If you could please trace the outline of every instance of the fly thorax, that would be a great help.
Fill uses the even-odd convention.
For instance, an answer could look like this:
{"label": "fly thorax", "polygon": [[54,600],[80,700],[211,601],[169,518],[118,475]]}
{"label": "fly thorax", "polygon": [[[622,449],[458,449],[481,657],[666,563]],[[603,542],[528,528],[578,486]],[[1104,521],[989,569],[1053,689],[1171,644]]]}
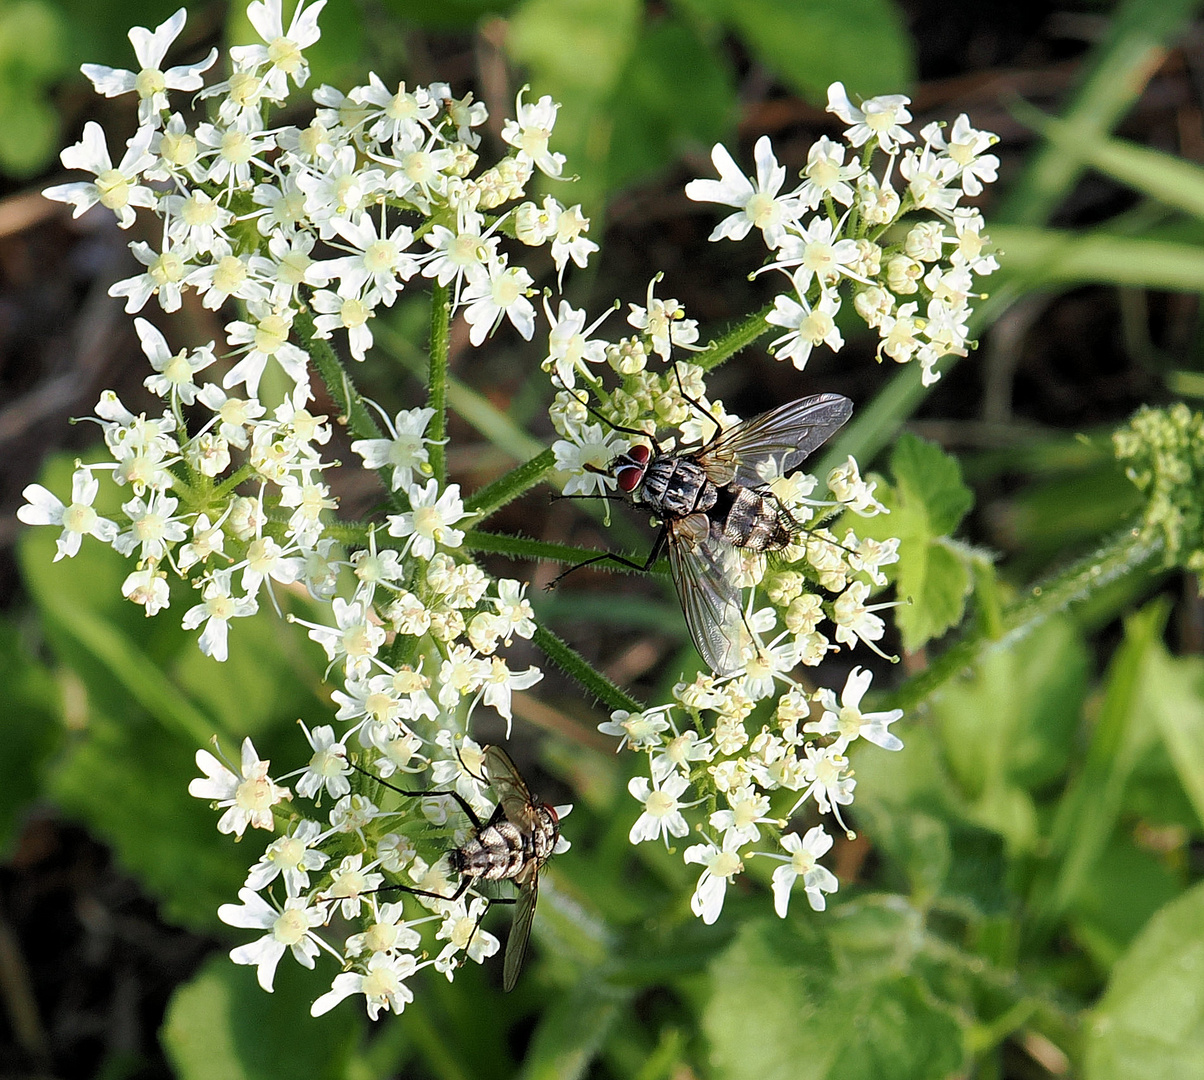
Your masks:
{"label": "fly thorax", "polygon": [[642,501],[663,517],[680,518],[696,512],[706,512],[716,503],[717,490],[701,467],[688,458],[668,455],[651,460],[646,470],[640,492]]}

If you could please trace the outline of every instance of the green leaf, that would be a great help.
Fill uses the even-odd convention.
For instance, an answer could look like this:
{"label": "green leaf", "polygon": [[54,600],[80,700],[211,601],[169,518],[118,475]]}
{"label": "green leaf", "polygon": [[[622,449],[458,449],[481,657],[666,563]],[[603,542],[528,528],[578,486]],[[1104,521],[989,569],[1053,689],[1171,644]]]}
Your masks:
{"label": "green leaf", "polygon": [[489,15],[502,15],[515,6],[515,0],[385,0],[384,6],[400,19],[429,29],[442,30],[469,29]]}
{"label": "green leaf", "polygon": [[960,621],[971,584],[968,556],[946,540],[973,503],[973,494],[962,482],[958,462],[934,444],[907,433],[897,441],[890,463],[896,486],[882,498],[891,513],[872,519],[846,519],[861,535],[900,538],[899,562],[887,571],[894,576],[902,606],[895,609],[895,619],[902,632],[904,647],[912,652]]}
{"label": "green leaf", "polygon": [[618,82],[616,93],[608,107],[615,121],[607,166],[607,187],[611,191],[654,174],[680,157],[684,150],[701,145],[709,147],[727,134],[734,125],[738,109],[733,76],[725,59],[706,47],[687,26],[668,17],[646,25]]}
{"label": "green leaf", "polygon": [[1053,918],[1075,902],[1084,889],[1089,873],[1109,843],[1121,810],[1126,785],[1147,745],[1157,735],[1148,711],[1150,687],[1144,676],[1147,662],[1160,637],[1167,615],[1166,603],[1156,602],[1125,620],[1125,639],[1109,667],[1104,697],[1084,766],[1062,797],[1053,826],[1050,842],[1050,864],[1057,874],[1051,894],[1040,904],[1042,918]]}
{"label": "green leaf", "polygon": [[5,750],[0,756],[0,853],[8,851],[21,810],[37,796],[41,787],[45,765],[62,737],[57,691],[49,672],[28,656],[16,628],[6,621],[0,621],[0,684],[3,688],[4,707],[0,714],[0,738]]}
{"label": "green leaf", "polygon": [[1181,785],[1191,801],[1200,823],[1204,825],[1204,661],[1197,657],[1171,658],[1162,647],[1154,647],[1147,660],[1146,675],[1151,692],[1147,704],[1161,733]]}
{"label": "green leaf", "polygon": [[914,61],[900,7],[888,0],[721,0],[713,5],[724,19],[744,40],[755,57],[801,95],[813,101],[826,102],[826,89],[832,81],[843,81],[854,100],[879,94],[904,92],[914,78]]}
{"label": "green leaf", "polygon": [[1004,274],[1021,278],[1026,288],[1050,285],[1105,283],[1194,292],[1204,290],[1204,251],[1198,246],[1170,241],[1110,235],[1101,231],[1078,233],[1060,230],[995,225],[990,228],[991,238],[1004,256]]}
{"label": "green leaf", "polygon": [[1108,986],[1086,1029],[1085,1080],[1179,1080],[1204,1074],[1204,884],[1200,884],[1159,911],[1115,967]]}
{"label": "green leaf", "polygon": [[585,1074],[615,1022],[623,1012],[631,990],[610,988],[602,979],[585,979],[577,982],[569,992],[557,996],[545,1010],[527,1052],[520,1077],[524,1080],[575,1080]]}
{"label": "green leaf", "polygon": [[723,1080],[909,1080],[954,1075],[965,1066],[961,1026],[951,1011],[942,1006],[919,978],[906,973],[906,959],[898,956],[899,945],[917,931],[907,912],[848,905],[834,918],[831,937],[825,938],[802,922],[763,920],[745,922],[733,944],[711,966],[712,991],[703,1013],[703,1027],[711,1045],[714,1076]]}
{"label": "green leaf", "polygon": [[0,5],[0,168],[13,175],[24,176],[31,175],[45,166],[58,143],[59,117],[46,96],[51,83],[67,70],[68,64],[65,45],[65,29],[61,15],[53,6],[40,0],[9,0]]}
{"label": "green leaf", "polygon": [[1023,792],[1036,790],[1056,780],[1067,766],[1087,690],[1089,655],[1074,622],[1065,617],[1054,617],[1020,639],[988,651],[967,678],[949,681],[931,700],[932,713],[941,736],[945,756],[970,806],[973,820],[1006,836],[1014,849],[1028,849],[1037,837],[1032,805]]}
{"label": "green leaf", "polygon": [[176,991],[169,1005],[160,1038],[179,1080],[327,1080],[344,1076],[350,1054],[360,1035],[362,1006],[357,1012],[348,1001],[322,1017],[310,1018],[309,1006],[315,998],[329,988],[327,965],[320,963],[318,972],[303,971],[286,952],[276,974],[274,993],[265,993],[257,984],[253,968],[235,966],[224,953],[211,958],[191,981]]}

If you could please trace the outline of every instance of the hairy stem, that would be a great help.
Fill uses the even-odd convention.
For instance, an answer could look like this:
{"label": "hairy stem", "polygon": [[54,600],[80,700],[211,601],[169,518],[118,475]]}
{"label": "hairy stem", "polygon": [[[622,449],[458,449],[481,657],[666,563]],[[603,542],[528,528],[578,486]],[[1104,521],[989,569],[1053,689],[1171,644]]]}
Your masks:
{"label": "hairy stem", "polygon": [[705,349],[697,353],[691,358],[691,362],[699,366],[705,371],[713,370],[762,336],[770,330],[770,325],[765,321],[766,317],[774,309],[771,304],[749,316]]}
{"label": "hairy stem", "polygon": [[435,282],[432,287],[430,344],[429,349],[428,406],[435,411],[429,426],[431,443],[429,450],[429,462],[434,476],[442,487],[446,480],[446,452],[448,376],[449,369],[451,289]]}
{"label": "hairy stem", "polygon": [[554,663],[610,709],[621,709],[631,712],[641,711],[643,706],[590,665],[576,650],[543,626],[537,626],[532,642]]}
{"label": "hairy stem", "polygon": [[1003,633],[993,637],[984,627],[974,631],[933,661],[930,666],[905,681],[891,697],[891,705],[909,710],[926,700],[951,678],[980,659],[989,649],[999,647],[1028,633],[1046,619],[1087,598],[1125,574],[1149,568],[1162,551],[1161,539],[1144,539],[1135,526],[1118,532],[1100,548],[1053,577],[1031,588],[1024,598],[1001,611],[997,624]]}
{"label": "hairy stem", "polygon": [[328,341],[316,336],[316,328],[309,310],[301,310],[295,316],[293,325],[315,365],[328,391],[346,419],[349,430],[359,439],[379,439],[385,437]]}
{"label": "hairy stem", "polygon": [[491,483],[475,492],[464,501],[466,511],[479,515],[478,520],[482,520],[535,486],[554,468],[555,456],[551,448],[547,448],[533,458],[511,470]]}

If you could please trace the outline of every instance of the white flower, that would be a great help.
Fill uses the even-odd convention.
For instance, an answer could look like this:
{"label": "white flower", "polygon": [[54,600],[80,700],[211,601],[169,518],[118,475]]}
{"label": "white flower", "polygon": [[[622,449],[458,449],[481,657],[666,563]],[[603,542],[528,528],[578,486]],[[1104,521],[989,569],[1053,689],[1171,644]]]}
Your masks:
{"label": "white flower", "polygon": [[46,198],[74,205],[73,217],[77,218],[98,202],[115,213],[121,228],[129,228],[135,220],[134,206],[155,207],[158,198],[153,190],[138,183],[139,176],[154,163],[155,157],[148,150],[155,130],[149,126],[142,126],[131,139],[119,165],[113,167],[102,128],[94,120],[86,124],[81,141],[63,150],[60,159],[64,167],[93,173],[96,180],[89,182],[75,182],[49,187],[42,192]]}
{"label": "white flower", "polygon": [[27,502],[17,510],[17,518],[28,525],[61,525],[62,531],[57,540],[57,550],[54,561],[77,554],[84,535],[91,535],[106,543],[113,543],[120,531],[117,524],[98,515],[92,506],[99,489],[99,483],[88,468],[78,468],[72,475],[72,503],[66,506],[51,492],[40,484],[29,484],[22,493]]}
{"label": "white flower", "polygon": [[267,934],[256,941],[233,949],[229,955],[235,964],[257,966],[257,980],[266,992],[272,992],[276,968],[285,951],[290,949],[294,957],[303,967],[313,969],[320,947],[320,940],[312,930],[323,922],[323,914],[303,897],[288,897],[282,910],[278,910],[249,888],[239,889],[241,905],[225,904],[218,908],[218,917],[229,925],[244,928],[268,930]]}
{"label": "white flower", "polygon": [[189,785],[189,795],[210,800],[227,810],[218,823],[218,831],[224,834],[233,833],[240,838],[248,826],[272,831],[274,827],[272,807],[282,800],[291,797],[288,789],[273,782],[268,775],[269,761],[259,759],[249,736],[242,743],[239,773],[235,772],[212,754],[203,749],[196,752],[195,761],[206,777],[193,779]]}
{"label": "white flower", "polygon": [[946,151],[949,157],[959,167],[963,193],[972,197],[981,194],[984,183],[992,183],[996,180],[999,161],[998,156],[982,153],[998,141],[998,137],[991,132],[979,131],[971,127],[967,114],[957,116],[946,142],[939,125],[931,124],[925,127],[921,133],[932,146]]}
{"label": "white flower", "polygon": [[820,721],[805,725],[803,731],[812,733],[838,736],[832,746],[836,752],[843,753],[851,742],[861,737],[886,750],[901,750],[903,742],[888,730],[888,725],[903,717],[903,709],[896,709],[885,712],[863,713],[860,709],[860,703],[872,680],[872,672],[855,666],[848,676],[838,705],[834,692],[826,687],[816,691],[815,698],[825,709]]}
{"label": "white flower", "polygon": [[797,369],[802,370],[814,347],[824,343],[835,353],[845,344],[834,319],[841,305],[838,293],[825,291],[814,306],[801,297],[801,302],[783,294],[775,297],[774,310],[766,316],[766,322],[787,328],[788,332],[770,343],[769,348],[774,356],[788,358]]}
{"label": "white flower", "polygon": [[339,294],[344,297],[359,297],[370,284],[380,294],[386,306],[392,305],[401,289],[397,279],[408,280],[418,269],[418,262],[405,251],[413,241],[413,230],[403,223],[386,234],[383,214],[379,232],[370,214],[362,213],[353,221],[342,217],[332,220],[333,229],[350,245],[351,255],[324,261],[323,268],[328,277],[340,279]]}
{"label": "white flower", "polygon": [[691,898],[691,910],[708,925],[713,924],[721,913],[727,886],[732,877],[744,868],[738,852],[740,841],[737,835],[729,831],[723,838],[722,849],[710,842],[692,846],[686,849],[683,857],[685,862],[704,865],[705,869],[701,875]]}
{"label": "white flower", "polygon": [[574,389],[577,371],[587,372],[587,364],[599,364],[606,361],[606,342],[597,339],[591,340],[591,336],[614,309],[609,308],[587,328],[585,324],[586,312],[582,309],[574,309],[565,299],[560,301],[557,315],[553,316],[545,298],[545,313],[550,324],[548,347],[548,355],[542,362],[543,370],[555,373],[561,385],[569,390]]}
{"label": "white flower", "polygon": [[[383,904],[377,911],[375,896],[370,899],[377,920],[363,933],[352,935],[346,939],[345,949],[348,956],[357,956],[365,952],[395,954],[403,950],[417,949],[421,943],[421,936],[403,918],[403,906],[400,902]],[[395,844],[403,839],[392,833],[393,850],[397,850]]]}
{"label": "white flower", "polygon": [[363,853],[346,856],[330,871],[331,885],[321,893],[321,905],[330,914],[333,907],[337,906],[345,920],[359,917],[365,893],[374,893],[384,880],[383,874],[372,872],[375,862],[363,867]]}
{"label": "white flower", "polygon": [[184,350],[172,355],[162,334],[154,325],[141,318],[135,318],[134,324],[144,352],[157,374],[143,380],[146,388],[160,397],[166,396],[185,405],[192,405],[196,399],[198,389],[193,380],[196,373],[206,368],[215,361],[212,342],[191,351]]}
{"label": "white flower", "polygon": [[628,784],[629,793],[644,805],[643,812],[633,825],[629,834],[629,841],[633,844],[662,837],[668,846],[670,836],[681,837],[688,835],[689,827],[680,810],[695,803],[682,804],[678,797],[684,793],[689,786],[689,779],[676,772],[663,779],[659,787],[652,784],[645,777],[633,777]]}
{"label": "white flower", "polygon": [[463,899],[447,907],[436,938],[448,942],[435,962],[435,969],[445,973],[450,981],[455,963],[453,958],[461,952],[478,964],[499,951],[500,941],[493,935],[480,929],[480,923],[489,906],[489,901],[483,897],[476,897],[466,910]]}
{"label": "white flower", "polygon": [[773,873],[772,878],[775,912],[782,918],[786,918],[791,891],[797,878],[802,876],[807,897],[813,910],[822,911],[826,908],[825,894],[837,891],[838,879],[816,861],[831,848],[833,841],[821,826],[814,826],[801,838],[794,832],[782,837],[781,843],[788,855],[766,852],[755,853],[784,862]]}
{"label": "white flower", "polygon": [[556,235],[551,247],[551,253],[558,272],[558,287],[562,281],[563,271],[570,258],[580,268],[585,268],[589,255],[598,250],[598,245],[583,235],[589,226],[589,219],[582,214],[580,203],[560,213],[557,223]]}
{"label": "white flower", "polygon": [[173,545],[187,538],[187,528],[183,522],[172,517],[179,500],[156,491],[144,502],[140,496],[122,505],[122,510],[130,518],[130,524],[113,542],[113,548],[128,558],[136,548],[140,548],[139,559],[154,562],[161,560]]}
{"label": "white flower", "polygon": [[786,177],[786,168],[778,163],[768,137],[762,135],[753,148],[756,167],[756,185],[746,178],[722,143],[712,148],[712,161],[720,176],[720,180],[695,179],[686,184],[685,193],[691,200],[717,203],[737,207],[738,212],[727,217],[715,227],[709,237],[711,241],[723,239],[741,240],[755,226],[761,230],[766,246],[772,250],[779,245],[786,223],[796,220],[802,206],[794,196],[778,196]]}
{"label": "white flower", "polygon": [[430,459],[426,447],[433,442],[424,435],[434,412],[430,407],[398,411],[392,422],[382,411],[381,415],[388,430],[389,438],[355,440],[350,448],[362,458],[366,469],[381,469],[392,467],[391,484],[392,491],[411,486],[414,471],[422,471]]}
{"label": "white flower", "polygon": [[416,484],[410,485],[408,492],[411,512],[387,516],[389,534],[396,537],[412,537],[405,549],[419,558],[428,560],[434,555],[437,544],[449,547],[459,547],[463,540],[464,532],[449,527],[467,516],[460,498],[458,484],[449,485],[440,495],[438,481],[432,477],[423,488]]}
{"label": "white flower", "polygon": [[386,633],[383,627],[371,621],[363,603],[359,601],[348,602],[337,596],[332,603],[332,610],[337,626],[333,627],[316,625],[297,619],[292,620],[309,627],[309,637],[321,645],[332,663],[345,657],[347,677],[364,677],[371,668],[372,659],[385,641]]}
{"label": "white flower", "polygon": [[341,742],[336,740],[333,728],[328,725],[319,726],[310,731],[298,720],[313,751],[313,755],[296,785],[297,793],[308,798],[314,798],[324,786],[331,798],[337,799],[349,793],[351,789],[347,778],[352,771],[347,759],[346,746]]}
{"label": "white flower", "polygon": [[279,876],[283,876],[287,896],[299,896],[310,884],[309,872],[320,869],[326,864],[330,856],[312,847],[322,838],[322,829],[318,822],[302,818],[290,832],[272,841],[260,859],[249,871],[245,887],[256,892],[260,891]]}
{"label": "white flower", "polygon": [[652,343],[652,350],[664,360],[669,361],[672,346],[692,348],[699,337],[696,320],[686,319],[683,306],[675,299],[660,300],[654,296],[654,288],[662,276],[657,273],[649,283],[647,291],[646,306],[629,305],[628,323],[647,334]]}
{"label": "white flower", "polygon": [[470,327],[469,338],[473,346],[480,346],[488,335],[496,329],[504,317],[508,318],[525,340],[532,340],[535,328],[535,309],[529,299],[533,279],[524,267],[508,266],[500,259],[487,266],[485,275],[468,283],[461,293],[461,302],[464,306],[464,316]]}
{"label": "white flower", "polygon": [[528,87],[524,86],[518,93],[516,101],[516,119],[507,119],[503,127],[502,140],[518,149],[518,159],[528,161],[550,177],[560,177],[566,159],[563,154],[549,152],[548,143],[559,106],[550,96],[545,95],[533,104],[524,104],[522,98]]}
{"label": "white flower", "polygon": [[250,347],[235,349],[247,353],[223,378],[222,386],[227,389],[244,383],[249,397],[256,399],[260,382],[268,360],[274,358],[295,385],[293,400],[299,404],[310,397],[307,368],[308,353],[288,341],[295,313],[287,309],[275,309],[263,302],[249,301],[247,307],[255,322],[235,321],[227,324],[227,340],[230,345]]}
{"label": "white flower", "polygon": [[616,752],[620,751],[629,741],[634,749],[647,749],[660,744],[660,733],[668,729],[670,725],[664,714],[669,710],[670,705],[641,712],[631,713],[625,710],[612,711],[610,720],[598,725],[598,730],[602,733],[621,738]]}
{"label": "white flower", "polygon": [[570,474],[563,490],[564,495],[580,494],[584,495],[605,494],[616,487],[616,481],[607,471],[611,461],[624,449],[615,433],[597,424],[585,424],[569,432],[570,440],[557,440],[553,444],[556,468]]}
{"label": "white flower", "polygon": [[511,703],[512,690],[524,690],[543,679],[543,674],[539,668],[533,666],[522,672],[512,672],[500,657],[493,656],[489,662],[489,667],[483,678],[483,699],[486,705],[493,707],[507,722],[507,738],[510,737],[512,716]]}
{"label": "white flower", "polygon": [[886,95],[865,100],[859,109],[851,103],[841,82],[834,82],[829,86],[827,111],[833,113],[851,127],[844,133],[851,146],[860,147],[871,139],[876,139],[885,152],[893,155],[898,145],[914,142],[914,138],[902,125],[913,119],[906,107],[911,100],[903,95]]}
{"label": "white flower", "polygon": [[170,606],[170,592],[165,573],[152,564],[129,574],[122,584],[122,593],[125,598],[144,607],[146,616],[150,617]]}
{"label": "white flower", "polygon": [[209,577],[202,591],[203,602],[189,609],[183,617],[182,625],[184,629],[191,630],[206,622],[198,642],[201,651],[216,660],[224,662],[228,655],[227,639],[229,619],[250,616],[258,610],[257,601],[252,597],[235,598],[231,593],[230,570],[217,570]]}
{"label": "white flower", "polygon": [[797,226],[795,230],[785,235],[779,249],[779,258],[769,266],[781,269],[793,268],[792,281],[800,296],[805,295],[814,277],[818,279],[822,291],[836,283],[841,275],[860,280],[854,268],[862,256],[856,241],[848,238],[836,239],[837,229],[827,217],[816,215],[806,227]]}
{"label": "white flower", "polygon": [[354,971],[341,973],[333,980],[332,989],[315,1000],[311,1007],[311,1015],[316,1017],[325,1014],[346,998],[359,992],[365,995],[367,1012],[370,1019],[375,1020],[383,1008],[398,1014],[402,1013],[406,1004],[413,1000],[413,992],[403,982],[421,967],[412,953],[393,955],[377,951],[370,958],[362,973]]}
{"label": "white flower", "polygon": [[95,64],[83,64],[80,69],[92,82],[96,92],[110,98],[135,90],[139,97],[138,121],[140,125],[151,124],[158,126],[161,112],[168,108],[167,90],[196,91],[203,85],[201,74],[212,66],[219,53],[215,47],[203,61],[161,70],[162,61],[185,25],[186,10],[182,7],[152,32],[142,27],[130,28],[128,35],[140,66],[139,73]]}
{"label": "white flower", "polygon": [[726,793],[729,809],[716,811],[708,819],[712,828],[725,833],[731,831],[741,844],[760,840],[759,823],[780,824],[774,819],[767,817],[770,807],[770,800],[749,783]]}
{"label": "white flower", "polygon": [[831,198],[845,206],[851,206],[855,195],[855,190],[847,181],[855,179],[864,171],[860,163],[856,160],[844,165],[845,147],[822,135],[811,147],[808,154],[808,161],[802,173],[805,181],[799,191],[799,199],[810,209],[815,209],[827,198]]}
{"label": "white flower", "polygon": [[306,7],[305,0],[298,0],[287,33],[282,28],[282,0],[256,0],[247,6],[247,18],[266,44],[230,47],[230,55],[237,65],[246,70],[253,70],[265,64],[271,65],[263,80],[276,100],[287,97],[287,80],[290,76],[296,86],[302,87],[308,79],[309,68],[302,55],[302,50],[315,43],[321,37],[316,20],[327,0],[318,0]]}

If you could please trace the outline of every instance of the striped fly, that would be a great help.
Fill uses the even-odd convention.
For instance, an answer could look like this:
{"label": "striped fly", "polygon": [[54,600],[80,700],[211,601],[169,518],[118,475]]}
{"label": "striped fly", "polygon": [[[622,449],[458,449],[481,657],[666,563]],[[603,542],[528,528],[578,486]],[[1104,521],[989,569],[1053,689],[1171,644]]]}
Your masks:
{"label": "striped fly", "polygon": [[[704,447],[682,452],[666,452],[652,436],[652,447],[640,442],[612,460],[605,471],[634,505],[649,509],[662,524],[651,553],[643,567],[608,552],[578,565],[609,559],[647,571],[667,549],[672,576],[692,639],[700,655],[718,675],[730,674],[740,669],[742,649],[740,588],[735,584],[739,551],[768,552],[786,548],[802,529],[769,488],[772,481],[793,471],[851,417],[853,403],[841,395],[822,394],[801,398],[719,431]],[[613,425],[617,430],[649,439],[644,431]]]}

